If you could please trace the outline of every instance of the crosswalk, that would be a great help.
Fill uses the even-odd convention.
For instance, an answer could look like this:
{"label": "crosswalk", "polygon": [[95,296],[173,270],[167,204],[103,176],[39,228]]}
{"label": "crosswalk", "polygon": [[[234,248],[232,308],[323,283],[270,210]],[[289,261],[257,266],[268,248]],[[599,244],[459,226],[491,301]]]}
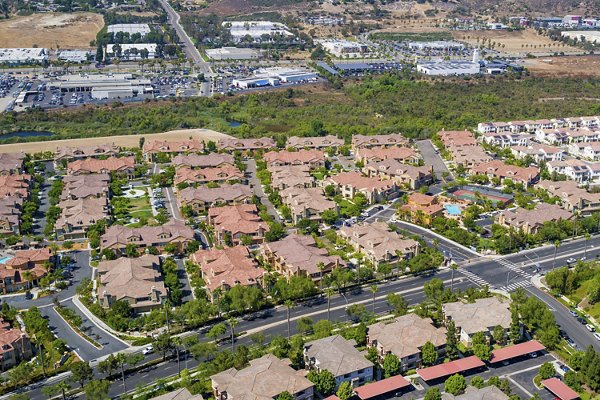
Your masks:
{"label": "crosswalk", "polygon": [[476,284],[480,286],[490,286],[489,283],[477,275],[469,271],[462,268],[458,268],[456,272],[459,272],[465,276],[470,280]]}
{"label": "crosswalk", "polygon": [[532,286],[532,285],[531,281],[527,280],[523,280],[518,282],[512,283],[507,286],[504,286],[500,289],[510,293],[518,288],[523,288]]}
{"label": "crosswalk", "polygon": [[495,260],[503,266],[516,273],[524,277],[524,278],[531,279],[532,275],[522,270],[519,266],[512,262],[504,258],[499,258]]}

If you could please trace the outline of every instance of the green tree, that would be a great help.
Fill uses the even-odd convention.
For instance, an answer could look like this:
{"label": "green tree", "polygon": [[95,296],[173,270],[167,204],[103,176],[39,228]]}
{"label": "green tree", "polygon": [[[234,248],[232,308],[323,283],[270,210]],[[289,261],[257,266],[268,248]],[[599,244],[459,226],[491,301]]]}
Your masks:
{"label": "green tree", "polygon": [[429,341],[428,341],[422,346],[421,351],[421,359],[424,365],[432,365],[436,362],[438,358],[438,354],[436,349],[434,345]]}
{"label": "green tree", "polygon": [[578,392],[581,391],[581,383],[578,376],[576,372],[570,370],[565,373],[564,378],[564,382],[570,387],[574,390]]}
{"label": "green tree", "polygon": [[312,318],[308,317],[301,317],[297,322],[297,332],[304,335],[311,333],[313,330],[313,322]]}
{"label": "green tree", "polygon": [[444,388],[446,392],[456,396],[460,394],[465,390],[467,385],[466,380],[462,375],[456,374],[451,376],[445,381]]}
{"label": "green tree", "polygon": [[171,335],[167,332],[164,332],[158,336],[154,344],[157,350],[157,351],[162,353],[163,361],[167,358],[166,357],[167,352],[173,349],[173,344],[171,339]]}
{"label": "green tree", "polygon": [[407,301],[401,294],[391,293],[386,296],[386,300],[388,304],[392,309],[395,316],[400,316],[405,315],[408,311],[409,306]]}
{"label": "green tree", "polygon": [[485,386],[485,382],[484,379],[479,376],[476,376],[472,378],[470,382],[470,385],[479,389],[483,388]]}
{"label": "green tree", "polygon": [[548,379],[554,377],[556,373],[556,371],[553,364],[549,362],[545,362],[540,366],[539,373],[538,373],[542,379]]}
{"label": "green tree", "polygon": [[323,319],[325,320],[320,320],[314,324],[313,329],[314,334],[316,338],[324,338],[330,336],[332,332],[334,327],[332,323],[330,321]]}
{"label": "green tree", "polygon": [[388,378],[399,374],[401,369],[401,365],[400,361],[397,356],[392,353],[389,353],[385,355],[383,362],[384,378]]}
{"label": "green tree", "polygon": [[328,396],[334,392],[336,387],[336,381],[334,375],[328,370],[324,369],[319,372],[315,370],[311,370],[306,377],[315,385],[316,390],[324,396]]}
{"label": "green tree", "polygon": [[441,400],[442,397],[440,392],[438,388],[436,387],[430,387],[426,393],[424,400]]}
{"label": "green tree", "polygon": [[458,347],[457,332],[455,324],[453,320],[450,320],[447,324],[446,329],[447,327],[446,342],[446,356],[452,360],[458,358]]}
{"label": "green tree", "polygon": [[351,383],[347,381],[343,381],[340,385],[336,393],[337,397],[341,400],[347,400],[351,398],[353,394],[353,389]]}
{"label": "green tree", "polygon": [[109,399],[108,393],[110,386],[110,382],[106,380],[92,380],[86,384],[84,389],[86,400],[102,400]]}
{"label": "green tree", "polygon": [[517,305],[511,305],[511,322],[509,330],[509,338],[513,343],[517,343],[521,338],[521,326],[518,309]]}
{"label": "green tree", "polygon": [[75,382],[79,383],[82,389],[86,381],[93,379],[93,371],[88,362],[77,362],[72,364],[70,368],[71,374],[71,379]]}
{"label": "green tree", "polygon": [[492,337],[495,343],[502,344],[504,343],[505,337],[505,331],[503,327],[499,325],[498,325],[496,326],[495,326],[492,333]]}
{"label": "green tree", "polygon": [[478,343],[478,344],[472,346],[473,352],[473,354],[479,358],[483,361],[487,361],[490,359],[491,355],[491,350],[489,345],[487,344]]}
{"label": "green tree", "polygon": [[15,385],[21,385],[29,382],[32,376],[33,372],[33,368],[31,364],[25,362],[21,362],[21,363],[14,367],[8,371],[8,378],[11,383]]}
{"label": "green tree", "polygon": [[287,391],[284,391],[277,396],[277,400],[294,400],[294,396]]}

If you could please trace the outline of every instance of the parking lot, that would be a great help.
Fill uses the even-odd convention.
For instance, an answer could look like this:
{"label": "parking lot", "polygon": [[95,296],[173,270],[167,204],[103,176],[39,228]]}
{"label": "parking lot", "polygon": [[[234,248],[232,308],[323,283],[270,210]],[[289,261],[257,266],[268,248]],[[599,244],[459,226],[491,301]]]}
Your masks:
{"label": "parking lot", "polygon": [[[100,99],[92,98],[91,92],[62,92],[57,88],[53,87],[53,83],[57,82],[56,77],[35,75],[31,77],[14,74],[1,74],[0,79],[0,98],[14,98],[13,104],[6,109],[10,111],[15,108],[15,102],[25,107],[35,107],[45,109],[81,106],[85,104],[96,105],[111,103],[117,100],[125,102],[142,101],[148,96],[141,96],[129,98],[122,98]],[[173,75],[169,76],[151,77],[151,83],[154,90],[153,97],[157,99],[179,96],[197,95],[197,78]]]}

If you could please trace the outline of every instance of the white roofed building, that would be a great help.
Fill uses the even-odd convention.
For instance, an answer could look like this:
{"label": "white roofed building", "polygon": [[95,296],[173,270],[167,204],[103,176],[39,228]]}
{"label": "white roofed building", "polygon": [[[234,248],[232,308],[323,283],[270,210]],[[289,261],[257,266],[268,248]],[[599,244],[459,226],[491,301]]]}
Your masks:
{"label": "white roofed building", "polygon": [[49,52],[47,48],[0,48],[0,64],[13,65],[37,63],[44,63],[48,61]]}
{"label": "white roofed building", "polygon": [[143,37],[144,36],[151,32],[151,30],[148,24],[115,24],[107,26],[107,32],[116,34],[120,32],[124,33],[128,33],[130,35],[138,33]]}

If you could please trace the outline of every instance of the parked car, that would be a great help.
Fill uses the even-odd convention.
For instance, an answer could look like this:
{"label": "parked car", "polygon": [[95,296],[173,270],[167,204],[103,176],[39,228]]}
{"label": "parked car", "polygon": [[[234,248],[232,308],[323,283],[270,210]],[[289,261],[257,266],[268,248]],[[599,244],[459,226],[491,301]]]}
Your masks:
{"label": "parked car", "polygon": [[571,257],[572,258],[567,259],[567,264],[571,264],[576,263],[577,260],[575,258]]}
{"label": "parked car", "polygon": [[142,353],[145,355],[153,354],[154,350],[153,346],[147,346],[147,347],[143,349]]}
{"label": "parked car", "polygon": [[593,335],[596,339],[600,341],[600,334],[597,332],[596,331]]}
{"label": "parked car", "polygon": [[594,326],[593,326],[590,324],[586,324],[586,329],[591,332],[595,332],[595,330]]}
{"label": "parked car", "polygon": [[575,310],[571,309],[570,308],[569,312],[572,316],[577,317],[578,317],[578,313]]}
{"label": "parked car", "polygon": [[577,320],[578,321],[582,324],[585,324],[583,325],[587,324],[587,322],[584,318],[580,317],[578,317]]}

